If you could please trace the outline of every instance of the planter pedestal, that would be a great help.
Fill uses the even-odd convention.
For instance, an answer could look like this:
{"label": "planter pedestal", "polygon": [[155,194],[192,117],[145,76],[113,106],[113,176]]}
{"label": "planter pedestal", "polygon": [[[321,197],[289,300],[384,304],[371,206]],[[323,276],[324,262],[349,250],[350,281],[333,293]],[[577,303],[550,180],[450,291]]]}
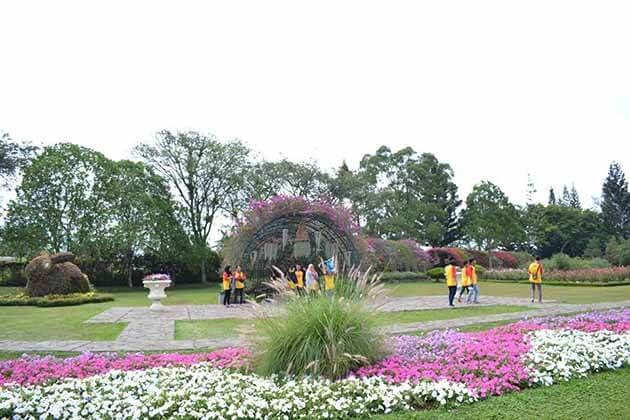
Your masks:
{"label": "planter pedestal", "polygon": [[161,300],[167,297],[165,289],[171,285],[171,280],[144,280],[143,283],[144,287],[150,290],[148,297],[152,303],[150,307],[150,311],[159,311],[163,310],[163,305],[161,304]]}

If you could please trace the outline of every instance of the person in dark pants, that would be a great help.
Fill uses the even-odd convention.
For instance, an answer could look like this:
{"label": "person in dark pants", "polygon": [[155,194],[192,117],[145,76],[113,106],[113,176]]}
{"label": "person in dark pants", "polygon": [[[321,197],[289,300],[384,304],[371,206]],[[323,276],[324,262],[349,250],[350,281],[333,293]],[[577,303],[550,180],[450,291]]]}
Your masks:
{"label": "person in dark pants", "polygon": [[234,273],[235,287],[235,302],[239,304],[244,304],[244,291],[246,278],[246,274],[242,270],[242,269],[239,265]]}
{"label": "person in dark pants", "polygon": [[222,278],[223,282],[223,291],[224,295],[223,304],[224,306],[229,307],[230,305],[231,291],[231,283],[233,276],[231,271],[231,267],[229,265],[225,267]]}
{"label": "person in dark pants", "polygon": [[456,295],[457,290],[456,267],[451,261],[444,269],[445,271],[445,276],[446,282],[448,289],[448,298],[450,307],[454,307],[454,299]]}

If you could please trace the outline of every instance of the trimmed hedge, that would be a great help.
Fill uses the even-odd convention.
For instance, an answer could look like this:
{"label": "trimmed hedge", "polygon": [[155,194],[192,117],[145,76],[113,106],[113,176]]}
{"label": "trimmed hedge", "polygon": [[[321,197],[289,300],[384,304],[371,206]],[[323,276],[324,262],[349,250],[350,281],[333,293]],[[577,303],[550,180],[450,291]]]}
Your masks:
{"label": "trimmed hedge", "polygon": [[383,272],[380,278],[381,282],[400,281],[426,281],[431,279],[427,273],[423,272]]}
{"label": "trimmed hedge", "polygon": [[82,293],[64,295],[52,295],[41,297],[30,297],[24,294],[12,295],[6,295],[0,296],[0,306],[28,306],[51,307],[72,306],[93,303],[98,303],[114,301],[114,296],[109,294],[100,294],[92,292]]}

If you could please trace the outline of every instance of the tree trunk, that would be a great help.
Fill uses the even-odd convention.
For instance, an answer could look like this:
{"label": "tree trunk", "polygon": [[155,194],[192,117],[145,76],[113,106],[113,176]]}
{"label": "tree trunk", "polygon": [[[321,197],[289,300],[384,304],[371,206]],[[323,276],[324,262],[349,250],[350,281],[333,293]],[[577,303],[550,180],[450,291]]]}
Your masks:
{"label": "tree trunk", "polygon": [[130,252],[128,255],[128,286],[129,288],[133,288],[133,253]]}
{"label": "tree trunk", "polygon": [[488,251],[489,261],[489,265],[488,269],[491,270],[493,269],[492,255],[492,251],[490,248]]}
{"label": "tree trunk", "polygon": [[202,283],[206,284],[208,283],[206,269],[206,258],[204,257],[202,257],[201,266],[201,277]]}

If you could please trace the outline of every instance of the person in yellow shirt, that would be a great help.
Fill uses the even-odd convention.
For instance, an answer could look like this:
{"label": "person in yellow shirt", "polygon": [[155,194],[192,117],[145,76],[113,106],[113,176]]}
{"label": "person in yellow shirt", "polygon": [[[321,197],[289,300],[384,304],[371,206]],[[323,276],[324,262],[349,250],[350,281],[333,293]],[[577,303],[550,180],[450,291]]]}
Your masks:
{"label": "person in yellow shirt", "polygon": [[231,267],[229,265],[225,267],[222,278],[223,294],[223,305],[227,307],[231,306],[230,305],[231,291],[231,284],[233,277],[233,275],[231,271]]}
{"label": "person in yellow shirt", "polygon": [[467,298],[468,303],[472,302],[473,303],[479,303],[478,299],[479,297],[479,291],[478,280],[475,265],[476,261],[474,258],[469,261],[468,273],[470,281],[470,292]]}
{"label": "person in yellow shirt", "polygon": [[235,299],[236,303],[243,304],[244,302],[244,291],[245,283],[247,276],[239,265],[234,273],[235,287]]}
{"label": "person in yellow shirt", "polygon": [[304,281],[305,273],[300,264],[296,264],[295,271],[295,286],[297,291],[299,295],[303,295],[305,294],[304,285]]}
{"label": "person in yellow shirt", "polygon": [[531,285],[531,302],[534,303],[536,293],[535,292],[538,288],[538,302],[542,304],[542,276],[544,272],[544,269],[540,261],[540,257],[537,257],[535,261],[530,264],[528,268],[529,277],[529,281]]}
{"label": "person in yellow shirt", "polygon": [[451,261],[444,269],[446,284],[448,288],[448,299],[450,308],[455,306],[453,302],[456,294],[457,288],[457,278],[456,280],[457,270],[455,264]]}
{"label": "person in yellow shirt", "polygon": [[324,286],[326,295],[330,296],[334,295],[336,271],[335,268],[336,266],[334,257],[325,261],[320,257],[320,267],[322,271],[324,279]]}
{"label": "person in yellow shirt", "polygon": [[469,288],[471,283],[470,274],[470,261],[465,261],[461,271],[461,286],[458,298],[458,303],[461,303],[462,296],[465,291],[468,296],[470,296]]}

